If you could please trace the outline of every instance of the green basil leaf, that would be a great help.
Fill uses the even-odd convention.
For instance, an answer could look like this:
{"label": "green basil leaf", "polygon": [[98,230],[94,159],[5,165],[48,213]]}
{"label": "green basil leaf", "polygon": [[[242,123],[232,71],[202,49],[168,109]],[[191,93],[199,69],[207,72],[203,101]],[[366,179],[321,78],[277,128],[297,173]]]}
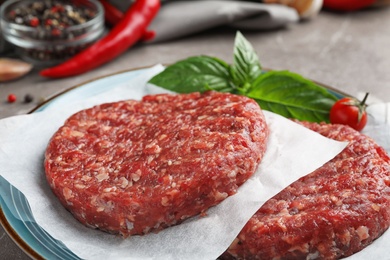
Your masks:
{"label": "green basil leaf", "polygon": [[207,90],[211,90],[229,92],[233,90],[233,86],[230,77],[230,66],[222,60],[213,57],[205,56],[194,56],[175,63],[169,66],[163,71],[152,78],[149,82],[160,87],[176,92],[180,93],[203,92]]}
{"label": "green basil leaf", "polygon": [[237,86],[242,87],[251,83],[262,73],[261,65],[258,57],[253,47],[249,41],[247,41],[245,37],[238,31],[235,38],[234,49],[234,62],[232,67],[233,69],[231,73],[235,83]]}
{"label": "green basil leaf", "polygon": [[304,121],[319,122],[329,122],[329,112],[332,106],[337,99],[334,95],[329,92],[324,88],[307,79],[306,79],[299,75],[288,71],[270,71],[261,75],[253,82],[252,86],[248,92],[247,96],[254,99],[258,102],[262,109],[274,112],[288,118],[293,118]]}

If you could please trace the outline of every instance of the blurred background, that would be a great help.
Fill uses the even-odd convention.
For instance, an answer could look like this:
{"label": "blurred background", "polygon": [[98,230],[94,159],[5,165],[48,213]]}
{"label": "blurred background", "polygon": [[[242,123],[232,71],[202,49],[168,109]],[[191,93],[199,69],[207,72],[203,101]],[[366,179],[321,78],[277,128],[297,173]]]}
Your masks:
{"label": "blurred background", "polygon": [[[389,1],[357,0],[277,0],[251,1],[168,1],[162,1],[162,6],[149,28],[156,33],[155,37],[146,41],[139,41],[115,58],[85,73],[71,77],[55,79],[46,78],[39,75],[42,67],[34,65],[24,71],[15,73],[15,79],[7,80],[2,75],[15,68],[8,65],[2,66],[0,72],[0,104],[0,118],[27,112],[43,101],[71,87],[86,81],[123,70],[149,66],[159,63],[168,64],[191,56],[203,54],[218,57],[228,62],[232,61],[233,42],[236,31],[240,30],[256,49],[263,67],[279,70],[289,70],[351,94],[359,96],[372,89],[371,101],[378,97],[385,102],[390,93],[390,75],[387,71],[390,67],[390,16]],[[1,56],[19,60],[14,47],[2,39],[0,43]],[[132,1],[113,1],[108,2],[121,12],[126,11]],[[14,94],[19,101],[11,104],[6,100],[10,94]],[[105,21],[104,33],[108,33],[114,27]],[[29,102],[22,102],[27,94],[34,99]]]}

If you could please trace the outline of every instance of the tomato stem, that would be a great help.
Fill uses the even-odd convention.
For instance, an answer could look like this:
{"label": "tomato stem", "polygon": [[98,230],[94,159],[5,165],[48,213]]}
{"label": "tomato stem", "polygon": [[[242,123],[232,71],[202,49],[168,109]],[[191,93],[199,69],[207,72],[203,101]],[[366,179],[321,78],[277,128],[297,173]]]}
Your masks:
{"label": "tomato stem", "polygon": [[367,92],[364,97],[362,101],[360,103],[361,106],[364,106],[368,97],[369,93]]}

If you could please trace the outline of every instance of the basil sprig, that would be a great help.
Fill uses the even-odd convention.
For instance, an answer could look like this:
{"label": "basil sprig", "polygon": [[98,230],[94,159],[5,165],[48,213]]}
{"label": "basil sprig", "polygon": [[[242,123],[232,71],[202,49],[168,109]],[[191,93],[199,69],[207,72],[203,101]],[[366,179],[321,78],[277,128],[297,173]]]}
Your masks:
{"label": "basil sprig", "polygon": [[299,120],[315,122],[329,122],[329,112],[331,107],[338,98],[319,85],[295,73],[287,71],[263,71],[258,57],[253,47],[244,37],[240,32],[237,32],[234,45],[234,63],[231,65],[217,58],[203,55],[199,56],[190,57],[170,65],[163,71],[152,78],[148,83],[179,93],[203,92],[209,90],[224,92],[228,92],[247,96],[255,100],[260,105],[262,109],[274,112],[288,118],[294,118]]}

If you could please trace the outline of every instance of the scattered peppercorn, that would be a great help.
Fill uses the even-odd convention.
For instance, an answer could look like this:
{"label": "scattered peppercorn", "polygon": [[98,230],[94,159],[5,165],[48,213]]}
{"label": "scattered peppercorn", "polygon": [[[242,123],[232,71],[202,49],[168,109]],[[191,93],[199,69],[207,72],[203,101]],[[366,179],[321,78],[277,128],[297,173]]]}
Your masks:
{"label": "scattered peppercorn", "polygon": [[34,97],[30,94],[26,94],[24,97],[24,101],[25,103],[29,103],[33,101],[34,99]]}
{"label": "scattered peppercorn", "polygon": [[14,94],[9,94],[7,99],[9,103],[12,103],[16,101],[17,99],[16,95]]}
{"label": "scattered peppercorn", "polygon": [[39,19],[36,17],[32,17],[30,20],[30,26],[33,27],[37,27],[39,24]]}

